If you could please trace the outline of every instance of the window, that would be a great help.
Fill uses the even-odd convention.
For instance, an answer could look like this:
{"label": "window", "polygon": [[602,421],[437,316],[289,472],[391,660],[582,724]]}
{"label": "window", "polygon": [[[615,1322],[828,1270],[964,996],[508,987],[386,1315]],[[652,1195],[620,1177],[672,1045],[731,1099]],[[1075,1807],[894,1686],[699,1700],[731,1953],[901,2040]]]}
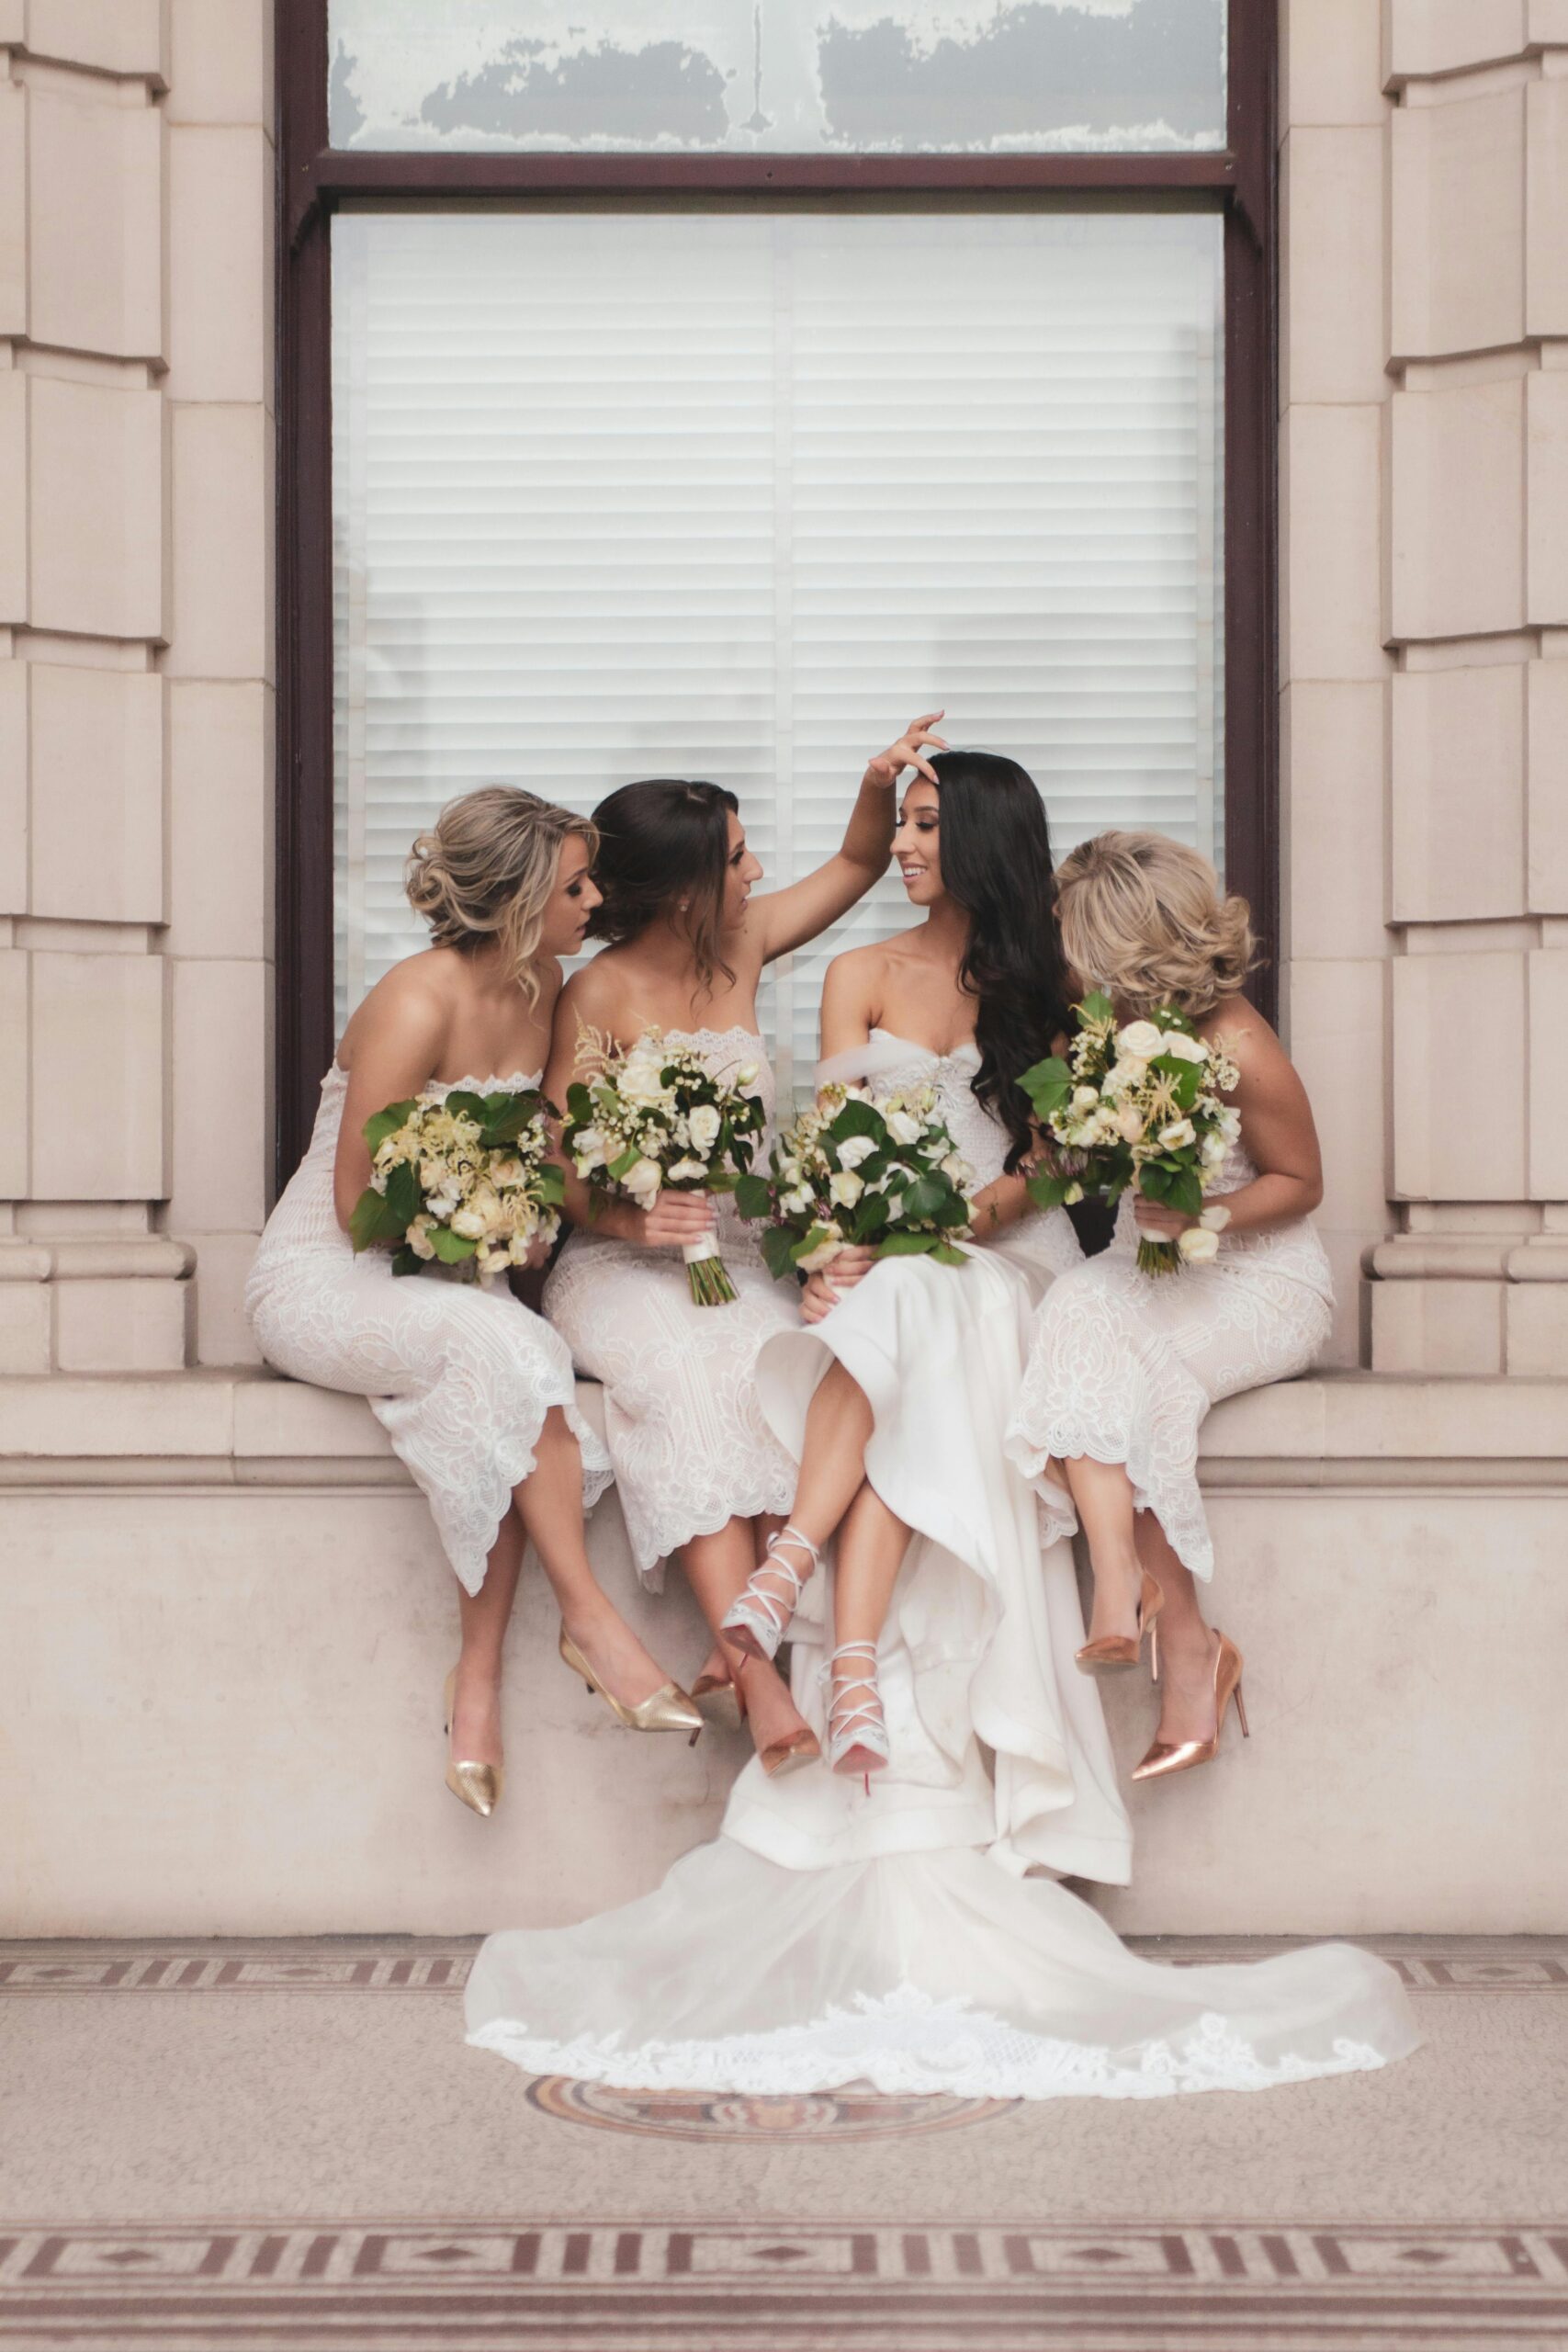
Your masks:
{"label": "window", "polygon": [[[624,7],[487,6],[474,24],[400,0],[330,0],[279,17],[287,209],[279,925],[280,1173],[297,1158],[336,1028],[382,969],[422,942],[400,888],[408,842],[449,797],[480,780],[515,780],[582,809],[634,775],[696,773],[733,786],[771,879],[807,870],[836,844],[863,757],[929,698],[947,704],[955,737],[1018,756],[1042,782],[1059,849],[1111,822],[1158,825],[1216,856],[1271,928],[1271,801],[1268,33],[1235,3],[1228,79],[1218,0],[1133,0],[1094,10],[1036,0],[942,11],[841,0],[821,24],[795,0],[688,9],[679,61],[719,101],[678,119],[667,70]],[[822,966],[836,949],[906,919],[891,883],[773,979],[761,1008],[786,1080],[809,1074]],[[867,109],[893,62],[906,103],[880,124]]]}

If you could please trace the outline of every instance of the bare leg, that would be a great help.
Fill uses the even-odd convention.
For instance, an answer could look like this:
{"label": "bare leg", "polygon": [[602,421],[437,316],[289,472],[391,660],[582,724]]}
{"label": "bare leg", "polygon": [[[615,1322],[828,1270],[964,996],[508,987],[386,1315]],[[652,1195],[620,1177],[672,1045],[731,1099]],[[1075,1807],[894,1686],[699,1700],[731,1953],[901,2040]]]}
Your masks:
{"label": "bare leg", "polygon": [[1171,1743],[1211,1737],[1214,1732],[1213,1672],[1218,1642],[1202,1617],[1194,1579],[1173,1550],[1157,1518],[1146,1510],[1136,1515],[1136,1541],[1139,1558],[1160,1585],[1165,1601],[1158,1623],[1161,1711],[1157,1739]]}
{"label": "bare leg", "polygon": [[[752,1539],[752,1567],[760,1566],[775,1536],[786,1522],[775,1514],[763,1514],[748,1521]],[[737,1656],[723,1640],[716,1638],[696,1679],[698,1682],[710,1676],[718,1680],[733,1679]]]}
{"label": "bare leg", "polygon": [[[845,1368],[835,1361],[818,1385],[808,1408],[798,1483],[788,1523],[819,1549],[831,1537],[864,1482],[864,1454],[875,1423],[868,1398]],[[755,1588],[761,1596],[788,1611],[796,1599],[795,1584],[774,1567],[763,1567]],[[781,1555],[804,1581],[810,1572],[808,1561],[798,1545],[790,1545]]]}
{"label": "bare leg", "polygon": [[630,1706],[650,1696],[669,1679],[603,1593],[588,1558],[582,1521],[581,1450],[558,1408],[549,1409],[536,1447],[535,1470],[513,1490],[513,1509],[500,1530],[479,1595],[459,1597],[463,1638],[455,1696],[454,1753],[478,1761],[502,1761],[499,1686],[502,1640],[515,1593],[525,1536],[534,1544],[560,1609],[566,1629],[607,1688]]}
{"label": "bare leg", "polygon": [[743,1657],[718,1636],[721,1621],[749,1577],[758,1554],[753,1521],[736,1516],[716,1533],[691,1539],[682,1548],[682,1556],[688,1580],[733,1679],[738,1678],[747,1707],[747,1721],[758,1749],[772,1747],[807,1727],[776,1668],[765,1661]]}
{"label": "bare leg", "polygon": [[1134,1494],[1125,1468],[1120,1464],[1104,1464],[1082,1455],[1061,1463],[1089,1549],[1095,1580],[1089,1639],[1135,1634],[1142,1574],[1136,1538]]}
{"label": "bare leg", "polygon": [[884,1626],[897,1575],[911,1539],[911,1531],[868,1485],[863,1483],[845,1516],[840,1534],[834,1591],[834,1645],[848,1642],[877,1642]]}

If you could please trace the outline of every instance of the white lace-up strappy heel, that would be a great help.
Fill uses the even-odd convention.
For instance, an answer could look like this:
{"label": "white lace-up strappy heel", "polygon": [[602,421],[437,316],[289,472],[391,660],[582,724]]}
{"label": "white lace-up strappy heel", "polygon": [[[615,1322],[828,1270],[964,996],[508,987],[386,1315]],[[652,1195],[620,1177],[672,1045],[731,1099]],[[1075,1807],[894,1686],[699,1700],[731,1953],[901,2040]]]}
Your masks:
{"label": "white lace-up strappy heel", "polygon": [[[874,1642],[862,1641],[843,1644],[831,1652],[821,1671],[829,1690],[828,1761],[832,1772],[862,1776],[869,1795],[871,1773],[884,1769],[889,1760],[889,1746],[876,1676],[877,1650]],[[852,1662],[844,1671],[837,1670],[843,1660]]]}
{"label": "white lace-up strappy heel", "polygon": [[[773,1543],[768,1553],[722,1621],[721,1630],[742,1653],[772,1661],[801,1601],[806,1583],[820,1566],[820,1548],[793,1526],[786,1526]],[[785,1544],[798,1545],[808,1560],[803,1572],[781,1555]],[[764,1577],[776,1580],[773,1589],[763,1581]]]}

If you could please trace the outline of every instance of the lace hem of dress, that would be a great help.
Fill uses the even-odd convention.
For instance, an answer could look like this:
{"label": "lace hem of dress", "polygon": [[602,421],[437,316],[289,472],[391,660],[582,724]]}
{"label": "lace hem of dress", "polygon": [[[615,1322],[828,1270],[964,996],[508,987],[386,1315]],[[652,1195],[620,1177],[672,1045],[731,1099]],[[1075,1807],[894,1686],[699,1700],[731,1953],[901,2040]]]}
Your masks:
{"label": "lace hem of dress", "polygon": [[1213,1577],[1214,1555],[1196,1476],[1176,1476],[1157,1474],[1136,1433],[1129,1430],[1119,1436],[1059,1418],[1040,1432],[1030,1430],[1026,1444],[1010,1449],[1017,1467],[1033,1483],[1044,1520],[1043,1541],[1071,1540],[1078,1531],[1077,1513],[1064,1485],[1045,1476],[1046,1463],[1086,1457],[1102,1465],[1124,1467],[1134,1493],[1134,1510],[1156,1516],[1173,1550],[1193,1576],[1205,1582]]}
{"label": "lace hem of dress", "polygon": [[688,1542],[719,1532],[732,1518],[785,1517],[793,1507],[797,1473],[792,1462],[785,1471],[759,1476],[750,1484],[729,1484],[722,1494],[701,1505],[683,1496],[679,1506],[650,1516],[635,1510],[636,1529],[629,1525],[635,1510],[623,1499],[639,1576],[655,1591],[662,1590],[664,1564]]}
{"label": "lace hem of dress", "polygon": [[881,2095],[944,2093],[964,2098],[1043,2099],[1064,2097],[1146,2098],[1212,2090],[1248,2091],[1384,2065],[1393,2054],[1349,2038],[1335,2038],[1325,2056],[1285,2054],[1270,2063],[1218,2013],[1205,2014],[1185,2036],[1135,2044],[1135,2064],[1107,2048],[1032,2035],[959,1997],[937,1999],[907,1984],[886,1996],[863,1996],[804,2026],[706,2041],[655,2041],[626,2047],[616,2033],[563,2043],[533,2038],[523,2022],[499,2018],[468,2034],[469,2044],[494,2052],[533,2075],[558,2075],[634,2089],[768,2096],[829,2091],[863,2081]]}
{"label": "lace hem of dress", "polygon": [[[463,1497],[463,1528],[453,1527],[444,1498],[428,1489],[426,1496],[450,1563],[464,1589],[472,1597],[482,1589],[490,1555],[513,1500],[513,1489],[532,1475],[536,1464],[536,1444],[544,1416],[530,1434],[495,1441],[482,1478]],[[600,1439],[574,1405],[562,1406],[566,1422],[578,1442],[581,1458],[583,1513],[588,1515],[613,1483],[614,1472]],[[481,1532],[488,1523],[488,1540]]]}

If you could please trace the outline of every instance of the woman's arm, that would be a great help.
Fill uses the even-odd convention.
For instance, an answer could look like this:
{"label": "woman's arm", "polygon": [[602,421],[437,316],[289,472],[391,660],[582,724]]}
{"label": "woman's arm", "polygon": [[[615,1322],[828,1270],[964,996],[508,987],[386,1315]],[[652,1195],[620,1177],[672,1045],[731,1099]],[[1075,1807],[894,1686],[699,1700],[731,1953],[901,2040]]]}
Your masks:
{"label": "woman's arm", "polygon": [[[1208,1042],[1222,1041],[1241,1072],[1232,1101],[1241,1114],[1241,1143],[1259,1173],[1234,1193],[1210,1197],[1228,1210],[1227,1234],[1265,1233],[1300,1220],[1318,1206],[1323,1192],[1320,1148],[1306,1091],[1274,1031],[1250,1006],[1232,1004],[1202,1024]],[[1198,1221],[1139,1196],[1134,1199],[1139,1230],[1159,1238],[1174,1237]]]}
{"label": "woman's arm", "polygon": [[818,936],[863,897],[887,868],[895,829],[897,784],[905,768],[912,765],[934,783],[935,778],[924,755],[926,749],[946,750],[945,741],[927,730],[944,714],[937,710],[915,720],[897,741],[868,763],[840,852],[814,872],[784,888],[752,899],[746,923],[763,965]]}
{"label": "woman's arm", "polygon": [[[579,1177],[563,1150],[557,1149],[565,1182],[564,1213],[569,1222],[611,1238],[651,1249],[678,1247],[711,1230],[716,1220],[712,1202],[706,1193],[660,1193],[652,1211],[644,1212],[628,1201],[603,1199]],[[566,983],[557,1004],[544,1087],[547,1100],[564,1112],[570,1085],[587,1074],[579,1068],[583,1027],[617,1040],[622,1031],[617,1018],[625,1010],[597,968],[597,959]]]}
{"label": "woman's arm", "polygon": [[[819,1026],[821,1058],[825,1062],[867,1044],[878,1012],[883,957],[879,948],[863,948],[844,953],[829,964],[825,978]],[[831,1309],[839,1295],[863,1278],[876,1260],[869,1247],[849,1246],[824,1270],[808,1276],[802,1294],[801,1312],[807,1326],[819,1322]]]}
{"label": "woman's arm", "polygon": [[346,1232],[355,1205],[371,1181],[371,1159],[361,1130],[382,1109],[417,1095],[440,1068],[447,1029],[448,1009],[441,990],[421,971],[400,965],[386,975],[355,1013],[344,1038],[351,1052],[347,1089],[334,1163],[333,1197],[337,1223]]}

